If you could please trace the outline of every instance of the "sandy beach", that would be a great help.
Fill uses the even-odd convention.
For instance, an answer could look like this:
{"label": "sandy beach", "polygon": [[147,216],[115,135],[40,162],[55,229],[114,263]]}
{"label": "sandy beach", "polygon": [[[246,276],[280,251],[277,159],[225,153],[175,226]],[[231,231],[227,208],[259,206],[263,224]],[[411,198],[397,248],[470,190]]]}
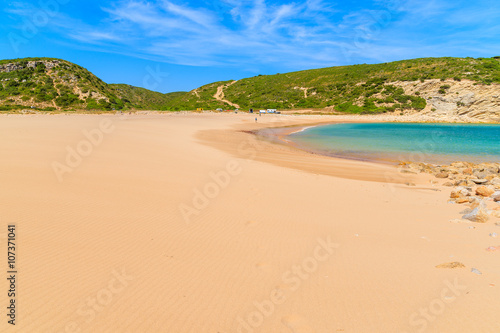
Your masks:
{"label": "sandy beach", "polygon": [[[487,247],[500,245],[500,239],[488,235],[500,231],[497,218],[485,223],[452,223],[465,207],[447,203],[451,192],[429,175],[402,175],[395,166],[321,156],[254,136],[249,132],[266,127],[304,126],[339,121],[374,121],[374,117],[268,115],[257,118],[248,114],[184,113],[146,113],[127,115],[0,115],[0,230],[2,271],[7,272],[7,226],[16,225],[18,296],[16,326],[7,325],[7,297],[1,297],[2,318],[0,332],[62,332],[323,333],[500,332],[500,251],[488,252]],[[463,262],[464,268],[435,268],[442,263]],[[10,281],[2,277],[0,293],[7,293]]]}

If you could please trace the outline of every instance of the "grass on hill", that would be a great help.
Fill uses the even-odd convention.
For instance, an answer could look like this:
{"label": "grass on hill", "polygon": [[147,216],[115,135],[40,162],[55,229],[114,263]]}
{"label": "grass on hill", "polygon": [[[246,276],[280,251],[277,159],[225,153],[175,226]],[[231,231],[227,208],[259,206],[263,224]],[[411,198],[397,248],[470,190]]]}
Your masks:
{"label": "grass on hill", "polygon": [[[454,80],[458,81],[466,79],[487,85],[500,82],[500,57],[487,58],[425,58],[370,65],[366,64],[325,68],[273,75],[266,75],[243,79],[225,88],[225,98],[245,109],[254,108],[296,109],[305,108],[333,108],[339,112],[356,113],[376,113],[407,109],[420,110],[426,107],[426,100],[417,95],[406,95],[403,89],[393,83],[403,81],[424,81],[429,79]],[[16,70],[9,72],[0,72],[0,111],[24,109],[31,105],[40,110],[60,110],[77,109],[98,110],[147,109],[176,111],[197,109],[212,110],[219,108],[228,109],[229,105],[214,98],[217,88],[233,81],[224,81],[211,83],[189,92],[176,92],[165,94],[123,84],[107,84],[84,68],[64,60],[49,58],[24,58],[26,59],[0,60],[0,65],[11,64],[18,66]],[[38,62],[34,68],[27,65],[32,61]],[[45,64],[58,64],[48,69]],[[440,93],[446,92],[446,88],[442,87]]]}
{"label": "grass on hill", "polygon": [[[371,65],[364,64],[360,65],[333,67],[281,74],[254,77],[241,80],[226,89],[225,94],[227,99],[238,104],[243,108],[271,108],[286,109],[309,108],[322,108],[334,106],[336,110],[343,112],[358,113],[370,113],[390,111],[397,109],[423,109],[426,104],[425,100],[415,95],[405,95],[403,89],[390,84],[397,81],[424,81],[430,79],[453,79],[457,81],[464,79],[475,81],[479,84],[500,83],[500,58],[426,58]],[[307,88],[307,97],[304,96],[304,89],[300,88]]]}
{"label": "grass on hill", "polygon": [[187,93],[183,92],[174,92],[165,94],[153,91],[147,89],[124,84],[111,84],[109,85],[116,93],[116,95],[120,97],[124,103],[136,109],[151,110],[166,110],[168,105],[175,99]]}
{"label": "grass on hill", "polygon": [[[66,109],[70,108],[106,110],[123,109],[126,105],[121,99],[117,97],[114,90],[107,84],[84,68],[75,64],[62,60],[50,58],[25,58],[27,59],[5,60],[0,61],[0,65],[15,64],[19,69],[8,72],[0,72],[0,101],[3,109],[10,109],[14,110],[29,105],[37,105],[37,109],[56,108]],[[51,62],[59,62],[56,66],[49,68],[45,65]],[[28,66],[29,61],[36,61],[37,65],[33,67]]]}

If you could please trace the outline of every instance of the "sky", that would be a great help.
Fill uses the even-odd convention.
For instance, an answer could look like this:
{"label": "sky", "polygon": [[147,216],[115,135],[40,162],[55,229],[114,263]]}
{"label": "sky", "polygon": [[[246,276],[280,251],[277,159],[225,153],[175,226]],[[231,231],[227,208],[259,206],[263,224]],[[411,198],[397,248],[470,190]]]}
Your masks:
{"label": "sky", "polygon": [[16,1],[0,0],[0,60],[29,57],[51,57],[64,59],[83,66],[108,83],[125,83],[161,92],[188,91],[211,82],[325,67],[366,63],[377,63],[424,57],[485,57],[500,56],[500,0],[360,0],[356,1],[220,0],[169,0],[146,1],[134,0],[104,1],[48,0]]}

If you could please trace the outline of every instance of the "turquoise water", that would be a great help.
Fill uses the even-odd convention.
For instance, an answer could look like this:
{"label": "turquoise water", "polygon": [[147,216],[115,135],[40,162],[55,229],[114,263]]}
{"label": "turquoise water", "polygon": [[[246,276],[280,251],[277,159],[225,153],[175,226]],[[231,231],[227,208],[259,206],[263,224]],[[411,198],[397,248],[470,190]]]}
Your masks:
{"label": "turquoise water", "polygon": [[397,161],[408,160],[418,162],[441,163],[457,161],[484,162],[500,162],[500,125],[456,124],[400,123],[352,123],[350,124],[336,124],[313,127],[289,135],[288,139],[295,143],[300,147],[329,155],[356,159]]}

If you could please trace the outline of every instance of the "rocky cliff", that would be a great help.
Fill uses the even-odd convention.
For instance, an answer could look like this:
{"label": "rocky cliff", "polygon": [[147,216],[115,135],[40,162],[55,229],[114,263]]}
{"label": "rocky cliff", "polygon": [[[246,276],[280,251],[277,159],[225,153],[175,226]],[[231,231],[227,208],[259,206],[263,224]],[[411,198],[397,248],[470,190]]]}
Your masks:
{"label": "rocky cliff", "polygon": [[418,81],[396,82],[392,84],[403,88],[406,94],[416,94],[426,99],[427,105],[420,113],[440,119],[457,119],[463,116],[480,120],[500,122],[500,84],[482,84],[469,80],[463,80],[459,81],[451,80],[443,80],[434,79],[432,80]]}

